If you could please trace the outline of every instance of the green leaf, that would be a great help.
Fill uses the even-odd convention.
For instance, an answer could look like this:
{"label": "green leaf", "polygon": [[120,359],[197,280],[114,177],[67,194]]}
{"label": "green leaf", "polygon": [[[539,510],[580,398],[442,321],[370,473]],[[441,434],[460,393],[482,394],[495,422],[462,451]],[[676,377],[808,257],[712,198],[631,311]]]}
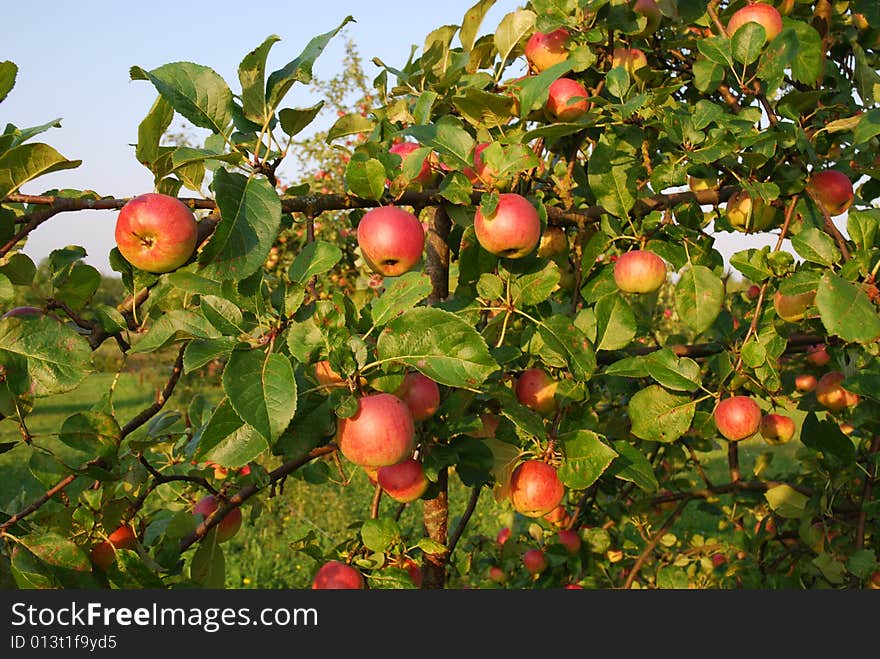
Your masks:
{"label": "green leaf", "polygon": [[781,517],[791,519],[799,519],[804,515],[809,499],[808,497],[786,484],[782,484],[769,488],[765,494],[765,497],[772,510]]}
{"label": "green leaf", "polygon": [[383,326],[392,319],[409,310],[428,296],[433,288],[428,275],[422,272],[411,271],[393,279],[391,283],[378,298],[374,298],[370,304],[373,324],[378,327]]}
{"label": "green leaf", "polygon": [[536,19],[536,14],[530,10],[518,9],[505,15],[500,22],[494,34],[494,44],[503,63],[522,39],[534,31]]}
{"label": "green leaf", "polygon": [[402,132],[413,137],[424,146],[430,147],[450,162],[459,167],[472,167],[471,155],[474,147],[474,139],[464,127],[460,119],[452,115],[442,115],[435,124],[412,126]]}
{"label": "green leaf", "polygon": [[617,452],[601,441],[596,433],[586,430],[578,430],[560,435],[558,439],[562,444],[565,458],[558,471],[559,478],[566,487],[577,490],[589,487],[597,480],[617,456]]}
{"label": "green leaf", "polygon": [[376,519],[372,519],[365,521],[361,529],[361,537],[366,547],[375,552],[385,552],[389,550],[395,542],[399,541],[401,535],[401,531],[398,524],[394,519],[383,517]]}
{"label": "green leaf", "polygon": [[273,34],[266,38],[262,44],[247,54],[240,63],[238,69],[238,76],[242,87],[241,97],[243,114],[247,119],[261,126],[269,119],[272,113],[267,112],[265,86],[266,64],[268,54],[273,45],[281,39]]}
{"label": "green leaf", "polygon": [[880,315],[877,308],[871,301],[864,290],[852,283],[836,275],[828,273],[824,275],[820,281],[815,300],[823,324],[829,333],[841,337],[844,341],[868,344],[880,338]]}
{"label": "green leaf", "polygon": [[732,69],[734,65],[733,57],[730,40],[728,38],[719,36],[699,39],[697,41],[698,50],[708,59],[724,68]]}
{"label": "green leaf", "polygon": [[223,388],[232,407],[241,419],[259,432],[272,444],[286,428],[295,414],[297,402],[297,386],[291,361],[277,352],[266,356],[261,350],[239,350],[233,352],[224,369],[222,379]]}
{"label": "green leaf", "polygon": [[534,306],[547,300],[558,284],[561,276],[559,266],[552,260],[546,263],[542,269],[537,272],[524,274],[515,278],[511,288],[514,306]]}
{"label": "green leaf", "polygon": [[[15,85],[18,69],[17,65],[11,61],[7,60],[0,63],[0,103],[4,100]],[[490,5],[495,1],[493,0]]]}
{"label": "green leaf", "polygon": [[731,48],[732,54],[735,60],[745,65],[749,65],[759,57],[767,40],[767,35],[764,26],[756,22],[750,21],[741,26],[731,37]]}
{"label": "green leaf", "polygon": [[695,413],[695,405],[689,396],[671,393],[658,385],[651,385],[632,396],[628,405],[628,412],[632,426],[631,433],[641,439],[666,443],[675,441],[689,430]]}
{"label": "green leaf", "polygon": [[332,269],[342,258],[342,252],[340,248],[333,244],[318,240],[307,244],[298,254],[288,270],[288,275],[292,281],[304,284],[313,276],[326,273]]}
{"label": "green leaf", "polygon": [[549,89],[553,82],[572,70],[573,64],[570,59],[553,65],[536,75],[529,76],[517,83],[520,102],[520,116],[524,117],[534,110],[538,110],[544,106],[549,97]]}
{"label": "green leaf", "polygon": [[388,323],[379,338],[377,346],[378,358],[384,362],[399,362],[417,370],[442,385],[472,389],[479,387],[487,377],[498,369],[498,365],[491,356],[483,338],[472,326],[453,314],[436,308],[417,307],[404,313]]}
{"label": "green leaf", "polygon": [[200,254],[199,263],[205,266],[202,275],[211,278],[242,280],[255,273],[263,266],[280,228],[282,210],[279,198],[271,184],[263,178],[248,177],[220,169],[214,175],[213,188],[222,219]]}
{"label": "green leaf", "polygon": [[846,390],[856,394],[870,398],[876,401],[880,402],[880,373],[860,371],[846,377]]}
{"label": "green leaf", "polygon": [[850,237],[861,250],[868,250],[878,244],[877,238],[880,233],[880,209],[874,209],[863,211],[850,209],[847,214],[847,231]]}
{"label": "green leaf", "polygon": [[606,472],[610,476],[633,483],[643,491],[649,493],[654,493],[658,491],[659,485],[653,470],[653,466],[646,456],[638,449],[625,440],[617,440],[612,443],[613,448],[618,454]]}
{"label": "green leaf", "polygon": [[838,423],[827,418],[820,421],[814,412],[809,412],[803,422],[801,427],[800,438],[803,444],[812,449],[834,457],[845,463],[852,463],[856,457],[855,449],[851,439],[841,431]]}
{"label": "green leaf", "polygon": [[460,172],[454,171],[445,176],[442,181],[439,188],[439,193],[447,200],[454,204],[465,206],[470,204],[473,190],[473,186],[466,176]]}
{"label": "green leaf", "polygon": [[639,188],[638,179],[643,177],[644,169],[639,153],[642,133],[637,129],[629,129],[617,137],[610,131],[604,131],[589,160],[588,179],[590,188],[596,196],[597,202],[608,212],[616,217],[626,218],[636,202],[636,192]]}
{"label": "green leaf", "polygon": [[55,575],[65,587],[72,587],[78,583],[82,587],[84,580],[94,585],[90,575],[92,567],[88,557],[82,548],[69,539],[54,532],[41,532],[19,538],[21,545],[52,570]]}
{"label": "green leaf", "polygon": [[353,112],[344,115],[336,120],[329,130],[325,140],[328,145],[338,138],[356,134],[366,133],[371,131],[373,127],[373,122],[359,113]]}
{"label": "green leaf", "polygon": [[700,367],[694,360],[686,357],[680,359],[671,349],[663,348],[644,357],[644,361],[649,375],[661,385],[666,388],[678,391],[696,391],[700,386],[702,381]]}
{"label": "green leaf", "polygon": [[48,316],[0,318],[0,358],[5,364],[4,353],[10,354],[14,358],[20,357],[26,360],[28,377],[33,395],[40,397],[69,391],[77,387],[92,370],[92,352],[86,339],[65,325]]}
{"label": "green leaf", "polygon": [[232,337],[221,337],[216,339],[208,339],[204,340],[196,339],[189,342],[184,350],[184,373],[189,373],[205,366],[216,359],[225,359],[230,355],[238,343],[238,340]]}
{"label": "green leaf", "polygon": [[459,36],[460,40],[465,52],[471,52],[478,33],[479,28],[489,9],[495,4],[496,0],[480,0],[466,11],[462,20]]}
{"label": "green leaf", "polygon": [[221,545],[217,542],[215,537],[209,537],[199,543],[190,565],[190,578],[202,587],[209,589],[223,589],[225,585],[225,560]]}
{"label": "green leaf", "polygon": [[202,316],[194,312],[178,309],[164,314],[153,324],[147,332],[130,350],[131,354],[154,352],[173,343],[193,339],[215,339],[221,336],[220,332]]}
{"label": "green leaf", "polygon": [[518,429],[531,436],[540,438],[546,435],[546,431],[542,418],[535,412],[531,409],[520,403],[510,391],[506,390],[493,392],[493,396],[497,398],[501,404],[501,409],[500,414],[511,421]]}
{"label": "green leaf", "polygon": [[130,75],[132,80],[148,80],[154,85],[161,96],[182,116],[198,127],[207,129],[216,134],[225,134],[232,121],[231,107],[232,101],[232,94],[225,80],[211,68],[190,62],[172,62],[148,72],[137,66],[131,68]]}
{"label": "green leaf", "polygon": [[626,300],[618,292],[602,297],[595,306],[597,325],[596,346],[598,350],[618,350],[628,346],[637,333],[637,324],[634,312]]}
{"label": "green leaf", "polygon": [[160,95],[156,100],[144,119],[140,123],[138,127],[138,140],[135,152],[135,157],[140,162],[156,173],[152,165],[160,155],[160,143],[163,135],[172,122],[174,110],[170,104]]}
{"label": "green leaf", "polygon": [[194,438],[198,445],[194,456],[197,461],[212,461],[228,468],[239,468],[258,458],[269,446],[265,437],[254,428],[244,423],[234,410],[228,399],[224,398],[215,410],[207,424],[197,432]]}
{"label": "green leaf", "polygon": [[492,93],[472,87],[468,87],[452,98],[452,102],[455,107],[468,122],[478,128],[505,125],[515,114],[516,101],[512,95]]}
{"label": "green leaf", "polygon": [[121,430],[115,418],[107,414],[92,411],[77,413],[65,419],[60,429],[59,436],[60,441],[66,445],[91,457],[110,457],[115,453],[121,439]]}
{"label": "green leaf", "polygon": [[12,303],[15,298],[15,290],[13,284],[6,275],[0,272],[0,305],[6,305]]}
{"label": "green leaf", "polygon": [[688,267],[681,275],[675,289],[675,307],[679,317],[692,329],[698,334],[707,330],[714,322],[722,308],[724,288],[721,279],[711,270],[704,266],[697,265]]}
{"label": "green leaf", "polygon": [[45,144],[38,143],[20,145],[7,151],[0,156],[0,199],[16,192],[24,184],[43,175],[53,172],[77,167],[81,164],[81,160],[68,160],[53,148]]}
{"label": "green leaf", "polygon": [[32,553],[22,546],[12,548],[11,555],[10,570],[16,586],[20,589],[58,589],[62,586],[50,567],[44,563]]}
{"label": "green leaf", "polygon": [[587,381],[595,370],[597,364],[595,350],[583,332],[575,325],[569,317],[557,314],[539,322],[538,327],[539,334],[549,348],[564,356],[575,379],[581,381]]}
{"label": "green leaf", "polygon": [[734,253],[730,259],[730,265],[740,271],[745,277],[754,282],[761,282],[772,276],[767,260],[767,255],[769,251],[769,247],[765,247],[760,249],[752,248]]}
{"label": "green leaf", "polygon": [[821,75],[824,61],[822,38],[813,26],[805,22],[799,21],[785,21],[786,26],[782,32],[792,29],[795,34],[794,40],[789,42],[791,50],[791,69],[793,78],[797,81],[814,86]]}
{"label": "green leaf", "polygon": [[381,162],[374,158],[362,158],[354,157],[348,163],[345,174],[345,181],[347,189],[353,194],[363,199],[378,200],[383,196],[387,179],[385,169]]}
{"label": "green leaf", "polygon": [[801,257],[807,261],[830,267],[840,260],[841,255],[833,239],[824,231],[815,227],[807,227],[791,238],[792,246]]}
{"label": "green leaf", "polygon": [[354,20],[352,16],[347,16],[337,28],[312,38],[300,55],[282,68],[269,75],[266,88],[267,109],[266,116],[272,115],[295,82],[307,83],[311,82],[313,65],[333,37],[346,25]]}
{"label": "green leaf", "polygon": [[854,131],[853,141],[855,145],[865,144],[874,137],[880,134],[880,109],[873,109],[862,113],[859,117],[859,121]]}
{"label": "green leaf", "polygon": [[10,255],[6,257],[6,262],[0,266],[0,273],[7,277],[12,284],[18,286],[31,286],[36,272],[36,266],[29,256],[19,252]]}
{"label": "green leaf", "polygon": [[287,108],[280,110],[279,115],[279,119],[282,130],[289,136],[293,137],[298,134],[311,123],[320,112],[324,105],[323,100],[308,108],[297,109]]}

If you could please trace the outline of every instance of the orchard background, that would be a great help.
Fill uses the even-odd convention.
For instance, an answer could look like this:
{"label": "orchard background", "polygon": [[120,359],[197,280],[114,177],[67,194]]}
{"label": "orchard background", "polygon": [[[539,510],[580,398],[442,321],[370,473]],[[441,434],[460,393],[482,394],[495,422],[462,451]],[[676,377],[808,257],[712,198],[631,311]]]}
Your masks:
{"label": "orchard background", "polygon": [[[45,175],[80,165],[40,140],[56,122],[23,128],[9,124],[0,138],[0,580],[4,588],[328,587],[317,572],[328,563],[344,581],[328,586],[378,588],[879,588],[877,483],[880,424],[878,178],[880,7],[872,0],[760,3],[707,1],[539,0],[507,13],[492,31],[482,23],[493,2],[477,2],[457,23],[436,27],[405,63],[373,62],[379,73],[369,77],[353,44],[332,80],[314,80],[313,66],[331,41],[344,38],[349,16],[303,45],[300,54],[276,71],[266,65],[279,36],[243,46],[237,81],[226,81],[206,62],[172,61],[150,70],[131,63],[132,84],[152,86],[157,99],[138,127],[133,156],[154,176],[154,187],[121,198],[73,188],[21,193]],[[46,223],[101,209],[119,211],[111,278],[85,263],[86,250],[71,244],[38,263],[23,252],[30,234]],[[182,199],[184,231],[163,214],[148,246],[170,240],[183,257],[162,267],[155,253],[140,261],[119,229],[130,199],[146,194]],[[769,245],[723,256],[715,242],[734,234],[769,236]],[[398,207],[418,219],[385,232],[362,220]],[[16,91],[17,63],[0,62],[0,101]],[[299,108],[284,103],[291,88],[311,87],[315,103]],[[292,157],[309,173],[295,181],[278,174]]]}

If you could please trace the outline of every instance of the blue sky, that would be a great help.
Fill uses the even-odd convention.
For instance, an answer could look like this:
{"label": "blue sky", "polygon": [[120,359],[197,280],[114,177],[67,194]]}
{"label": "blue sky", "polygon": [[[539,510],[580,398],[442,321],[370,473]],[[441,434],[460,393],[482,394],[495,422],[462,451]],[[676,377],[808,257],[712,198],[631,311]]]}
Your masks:
{"label": "blue sky", "polygon": [[[48,1],[35,5],[18,1],[4,6],[5,39],[0,49],[0,60],[10,59],[20,67],[16,86],[0,107],[0,122],[28,128],[60,117],[62,126],[38,137],[68,158],[84,160],[79,168],[51,174],[21,188],[24,193],[40,193],[51,188],[93,189],[102,195],[133,196],[152,189],[152,175],[133,158],[138,125],[157,96],[149,82],[129,80],[129,69],[133,64],[149,70],[173,61],[192,61],[215,69],[235,91],[239,89],[237,68],[242,57],[273,33],[282,39],[269,52],[268,71],[281,67],[297,56],[312,37],[336,28],[348,14],[356,20],[332,41],[315,65],[315,76],[328,78],[338,70],[347,37],[355,42],[369,77],[380,71],[371,61],[376,56],[393,68],[404,65],[414,44],[420,48],[427,33],[444,24],[460,25],[463,15],[477,0],[445,0],[441,2],[328,0],[268,3],[219,0],[208,2],[156,0],[135,3],[106,0]],[[55,248],[77,243],[88,251],[87,262],[106,273],[112,273],[106,257],[114,245],[113,232],[116,213],[101,210],[58,215],[31,234],[25,252],[38,261]],[[512,0],[498,0],[486,16],[480,34],[493,32],[502,18],[523,3]],[[721,235],[718,246],[726,256],[737,249],[769,243],[768,238]],[[319,100],[307,86],[297,84],[285,100],[285,106],[306,107]]]}

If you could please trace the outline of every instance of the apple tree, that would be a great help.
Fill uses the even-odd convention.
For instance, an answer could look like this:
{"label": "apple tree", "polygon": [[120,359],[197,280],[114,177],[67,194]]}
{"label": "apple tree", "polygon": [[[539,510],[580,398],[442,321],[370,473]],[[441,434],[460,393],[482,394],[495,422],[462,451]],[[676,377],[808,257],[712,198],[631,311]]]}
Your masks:
{"label": "apple tree", "polygon": [[[278,173],[295,140],[320,114],[324,100],[302,109],[284,104],[293,85],[310,86],[314,62],[350,19],[313,38],[291,62],[271,72],[267,59],[280,40],[274,34],[243,56],[233,86],[205,64],[174,61],[149,71],[133,64],[131,80],[154,87],[157,99],[140,124],[134,156],[154,174],[155,189],[113,199],[88,190],[20,191],[46,173],[79,165],[35,138],[51,126],[7,127],[0,141],[0,305],[33,283],[35,264],[21,251],[30,232],[62,213],[119,210],[111,262],[127,291],[115,306],[93,300],[100,278],[76,245],[51,253],[51,289],[38,306],[7,308],[0,329],[0,448],[23,458],[44,489],[40,496],[4,502],[0,515],[0,565],[15,587],[224,585],[224,545],[291,474],[310,469],[311,482],[363,471],[375,488],[368,515],[324,554],[314,587],[679,588],[863,588],[880,586],[877,479],[880,442],[880,318],[876,277],[880,264],[879,93],[880,10],[874,0],[748,2],[741,0],[532,0],[483,32],[491,0],[479,0],[459,21],[433,30],[403,66],[381,63],[355,109],[335,118],[323,142],[343,157],[329,184],[283,182]],[[71,414],[49,438],[28,431],[46,396],[75,391],[94,374],[94,352],[107,344],[123,353],[168,360],[167,380],[154,403],[132,418],[119,418],[110,391],[100,405]],[[141,228],[124,228],[125,209],[142,195],[181,199],[196,227],[181,233],[171,216],[144,204]],[[217,359],[219,399],[174,397],[179,378]],[[470,531],[472,512],[489,497],[505,521],[496,538]],[[168,145],[164,138],[176,115],[207,133],[201,146]],[[418,506],[425,532],[407,537],[398,521],[403,506]],[[717,243],[725,233],[765,240],[725,257]],[[16,64],[0,63],[0,100],[14,88]],[[450,501],[457,480],[468,500]]]}

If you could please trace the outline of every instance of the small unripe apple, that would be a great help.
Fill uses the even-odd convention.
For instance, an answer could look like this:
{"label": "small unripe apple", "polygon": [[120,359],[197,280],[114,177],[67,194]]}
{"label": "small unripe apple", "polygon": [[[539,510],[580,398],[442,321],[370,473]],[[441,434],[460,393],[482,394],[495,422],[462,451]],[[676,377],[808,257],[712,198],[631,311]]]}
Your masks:
{"label": "small unripe apple", "polygon": [[731,16],[726,28],[727,34],[731,39],[740,27],[750,22],[758,23],[765,29],[766,41],[771,41],[781,32],[783,27],[781,14],[773,5],[761,3],[751,3],[738,10]]}
{"label": "small unripe apple", "polygon": [[647,58],[643,50],[636,48],[630,48],[620,47],[613,50],[611,64],[612,68],[620,66],[624,68],[631,77],[639,70],[648,66]]}
{"label": "small unripe apple", "polygon": [[586,88],[579,82],[570,78],[562,77],[554,81],[549,88],[549,95],[545,105],[546,113],[551,120],[563,122],[574,122],[586,114],[590,107],[589,97]]}
{"label": "small unripe apple", "polygon": [[823,170],[811,176],[807,184],[807,190],[811,197],[831,216],[836,216],[845,212],[853,204],[854,192],[850,179],[844,174],[837,170]]}
{"label": "small unripe apple", "polygon": [[688,187],[692,192],[696,192],[713,189],[717,189],[718,185],[718,181],[717,177],[708,178],[688,175]]}
{"label": "small unripe apple", "polygon": [[129,263],[140,270],[155,273],[165,273],[176,269],[186,263],[194,253],[197,241],[198,223],[192,211],[187,205],[175,197],[158,193],[146,193],[130,199],[120,210],[115,227],[115,239],[118,250]]}
{"label": "small unripe apple", "polygon": [[837,371],[829,371],[820,377],[815,388],[815,395],[818,402],[827,409],[836,412],[848,407],[857,405],[859,401],[859,396],[846,390],[841,384],[845,379],[844,373]]}
{"label": "small unripe apple", "polygon": [[353,416],[338,420],[336,435],[336,442],[343,455],[351,462],[360,466],[379,467],[393,465],[411,456],[414,445],[414,422],[409,408],[400,398],[389,393],[374,393],[359,398],[357,411]]}
{"label": "small unripe apple", "polygon": [[568,46],[570,34],[565,28],[559,28],[548,33],[534,32],[524,46],[524,54],[532,70],[539,73],[553,65],[566,61],[569,55]]}
{"label": "small unripe apple", "polygon": [[577,554],[580,550],[582,542],[580,536],[576,531],[568,529],[563,529],[557,532],[557,539],[566,549],[571,554]]}
{"label": "small unripe apple", "polygon": [[529,573],[536,576],[546,570],[549,564],[547,559],[542,549],[534,548],[525,552],[522,557],[523,563]]}
{"label": "small unripe apple", "polygon": [[[232,538],[239,530],[242,524],[242,513],[240,507],[234,507],[226,515],[214,528],[216,529],[217,542],[225,542]],[[220,502],[212,495],[207,495],[198,501],[193,508],[193,513],[203,515],[206,520],[217,509]]]}
{"label": "small unripe apple", "polygon": [[402,503],[408,503],[419,499],[428,487],[429,483],[421,463],[414,458],[409,458],[396,464],[377,468],[377,480],[380,487],[393,499]]}
{"label": "small unripe apple", "polygon": [[659,27],[662,16],[659,6],[655,0],[635,0],[632,7],[633,11],[637,14],[647,17],[647,22],[645,28],[635,36],[646,37],[653,35]]}
{"label": "small unripe apple", "polygon": [[367,211],[358,223],[357,232],[357,241],[365,261],[372,271],[384,276],[396,277],[404,274],[414,268],[422,259],[425,240],[425,232],[421,222],[414,214],[396,206],[382,206]]}
{"label": "small unripe apple", "polygon": [[728,199],[725,209],[726,216],[731,226],[738,231],[746,233],[765,231],[776,224],[778,214],[776,208],[771,204],[766,203],[761,197],[753,197],[745,190],[739,190]]}
{"label": "small unripe apple", "polygon": [[514,508],[518,512],[528,517],[539,517],[547,513],[560,504],[565,492],[564,487],[558,476],[556,469],[551,465],[539,460],[528,460],[519,464],[513,471],[510,482],[509,495]]}
{"label": "small unripe apple", "polygon": [[323,564],[315,574],[312,585],[312,589],[364,589],[364,580],[363,576],[356,568],[336,560],[332,560]]}
{"label": "small unripe apple", "polygon": [[481,206],[477,208],[474,219],[474,228],[477,239],[483,248],[497,256],[514,259],[524,257],[533,251],[538,244],[541,236],[541,220],[535,207],[524,197],[516,193],[501,193],[498,197],[498,202],[493,215],[484,217]]}
{"label": "small unripe apple", "polygon": [[762,417],[761,409],[751,397],[739,395],[723,399],[716,405],[714,412],[714,418],[716,426],[721,434],[730,441],[739,441],[750,437],[758,431]]}
{"label": "small unripe apple", "polygon": [[401,385],[394,393],[399,398],[409,407],[414,421],[423,421],[433,416],[440,407],[440,391],[436,382],[419,372],[409,372],[405,377]]}
{"label": "small unripe apple", "polygon": [[794,422],[791,418],[785,415],[771,413],[763,416],[760,423],[760,432],[762,436],[768,444],[775,445],[786,443],[792,439],[795,433],[796,429]]}
{"label": "small unripe apple", "polygon": [[796,323],[804,319],[806,312],[813,304],[815,300],[816,290],[798,294],[788,295],[784,295],[777,291],[774,295],[774,308],[779,317],[788,322]]}
{"label": "small unripe apple", "polygon": [[798,391],[807,392],[813,391],[817,385],[817,378],[811,374],[799,374],[795,379],[795,386]]}
{"label": "small unripe apple", "polygon": [[[389,153],[397,155],[404,161],[408,155],[423,147],[419,144],[414,142],[400,142],[392,145],[389,149]],[[430,164],[431,158],[429,154],[424,160],[421,166],[418,175],[412,180],[423,185],[429,184],[432,180],[433,174]]]}
{"label": "small unripe apple", "polygon": [[555,412],[557,408],[557,403],[555,399],[555,394],[558,384],[556,380],[541,368],[534,367],[525,370],[517,377],[515,385],[515,394],[518,401],[542,415],[547,416]]}
{"label": "small unripe apple", "polygon": [[618,258],[614,266],[613,276],[619,290],[630,293],[649,293],[658,290],[666,280],[667,270],[665,261],[657,255],[647,250],[634,250],[625,253]]}
{"label": "small unripe apple", "polygon": [[548,226],[540,238],[537,255],[542,258],[553,258],[565,254],[569,248],[568,238],[564,229],[558,226]]}

